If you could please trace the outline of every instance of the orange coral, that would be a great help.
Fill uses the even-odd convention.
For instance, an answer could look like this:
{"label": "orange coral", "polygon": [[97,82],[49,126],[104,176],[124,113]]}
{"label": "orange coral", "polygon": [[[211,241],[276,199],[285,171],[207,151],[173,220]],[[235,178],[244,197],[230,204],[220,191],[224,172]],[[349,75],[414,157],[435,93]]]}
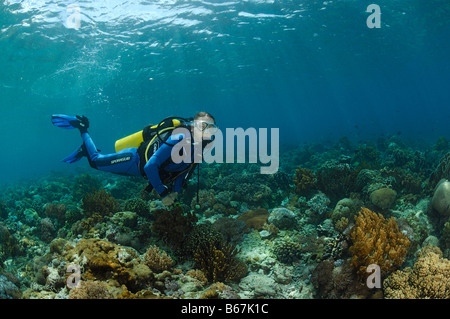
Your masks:
{"label": "orange coral", "polygon": [[351,265],[357,270],[358,274],[364,277],[366,274],[367,266],[371,264],[375,264],[379,266],[382,272],[390,272],[402,264],[410,242],[406,235],[399,231],[398,225],[392,216],[388,221],[381,214],[377,214],[366,208],[362,207],[358,216],[355,216],[356,223],[350,233],[353,244],[350,248],[352,255]]}

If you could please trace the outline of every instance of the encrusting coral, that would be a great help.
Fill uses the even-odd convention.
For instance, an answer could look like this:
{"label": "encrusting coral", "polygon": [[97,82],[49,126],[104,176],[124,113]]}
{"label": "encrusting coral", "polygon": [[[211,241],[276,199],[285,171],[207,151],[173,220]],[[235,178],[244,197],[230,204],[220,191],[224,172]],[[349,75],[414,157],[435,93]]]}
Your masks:
{"label": "encrusting coral", "polygon": [[390,272],[394,270],[403,263],[410,242],[406,235],[400,231],[396,222],[392,216],[388,221],[381,214],[377,214],[366,208],[362,207],[359,213],[355,218],[355,225],[352,229],[350,234],[353,244],[350,248],[352,255],[351,263],[352,267],[356,269],[358,274],[363,277],[367,275],[366,271],[368,266],[372,264],[378,265],[382,272]]}
{"label": "encrusting coral", "polygon": [[392,273],[389,277],[384,280],[383,285],[385,298],[392,299],[416,299],[420,298],[433,299],[450,299],[450,261],[442,257],[442,252],[437,246],[425,246],[420,253],[413,267],[407,267],[403,270]]}

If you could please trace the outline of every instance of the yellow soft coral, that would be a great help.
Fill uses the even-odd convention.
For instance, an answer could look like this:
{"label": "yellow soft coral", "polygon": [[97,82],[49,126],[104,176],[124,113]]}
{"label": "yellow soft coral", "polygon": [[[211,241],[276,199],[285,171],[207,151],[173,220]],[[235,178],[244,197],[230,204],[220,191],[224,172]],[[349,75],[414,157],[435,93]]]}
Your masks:
{"label": "yellow soft coral", "polygon": [[419,254],[418,258],[412,268],[408,267],[401,271],[396,271],[383,281],[383,286],[385,298],[394,299],[446,299],[450,298],[450,260],[442,258],[442,252],[438,247],[430,246],[425,246]]}
{"label": "yellow soft coral", "polygon": [[377,214],[366,208],[362,207],[358,216],[355,216],[356,223],[350,233],[353,244],[350,248],[352,255],[351,265],[356,269],[359,275],[366,276],[367,265],[374,264],[379,266],[382,272],[390,272],[402,264],[410,242],[405,234],[398,230],[398,226],[394,218],[387,220],[380,214]]}

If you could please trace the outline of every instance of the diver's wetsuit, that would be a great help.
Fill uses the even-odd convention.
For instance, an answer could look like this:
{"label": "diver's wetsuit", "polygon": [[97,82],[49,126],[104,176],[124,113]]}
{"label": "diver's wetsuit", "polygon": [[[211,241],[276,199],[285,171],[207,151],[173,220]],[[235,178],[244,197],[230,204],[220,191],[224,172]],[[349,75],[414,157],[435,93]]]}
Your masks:
{"label": "diver's wetsuit", "polygon": [[[144,167],[145,174],[153,188],[163,197],[168,194],[161,179],[160,172],[162,166],[163,173],[169,173],[184,172],[174,180],[172,191],[180,193],[184,179],[189,170],[186,169],[192,164],[183,162],[176,164],[171,159],[171,153],[173,145],[178,144],[184,137],[183,133],[169,136],[166,142],[171,145],[163,143],[155,153],[150,158]],[[110,172],[117,174],[132,176],[142,176],[139,166],[140,159],[136,147],[124,149],[119,152],[110,154],[100,154],[97,149],[88,132],[81,134],[87,154],[90,165],[98,170]],[[191,159],[193,162],[193,147],[191,144]]]}

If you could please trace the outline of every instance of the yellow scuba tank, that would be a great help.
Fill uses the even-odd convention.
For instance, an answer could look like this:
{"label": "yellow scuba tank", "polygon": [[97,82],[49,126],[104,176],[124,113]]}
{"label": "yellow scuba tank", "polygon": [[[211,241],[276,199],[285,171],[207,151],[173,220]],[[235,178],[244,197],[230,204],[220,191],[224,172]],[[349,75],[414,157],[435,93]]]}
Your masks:
{"label": "yellow scuba tank", "polygon": [[157,127],[160,131],[166,131],[169,127],[173,129],[180,125],[181,121],[177,119],[171,119],[172,123],[168,122],[165,126],[164,120],[160,123],[156,125],[149,125],[142,130],[138,132],[132,134],[116,141],[115,144],[115,151],[118,152],[126,148],[139,147],[143,141],[149,138],[155,138],[156,131]]}
{"label": "yellow scuba tank", "polygon": [[139,147],[139,146],[143,141],[143,134],[142,136],[143,131],[142,130],[140,131],[135,133],[118,140],[115,143],[115,151],[118,152],[124,149],[134,147]]}

